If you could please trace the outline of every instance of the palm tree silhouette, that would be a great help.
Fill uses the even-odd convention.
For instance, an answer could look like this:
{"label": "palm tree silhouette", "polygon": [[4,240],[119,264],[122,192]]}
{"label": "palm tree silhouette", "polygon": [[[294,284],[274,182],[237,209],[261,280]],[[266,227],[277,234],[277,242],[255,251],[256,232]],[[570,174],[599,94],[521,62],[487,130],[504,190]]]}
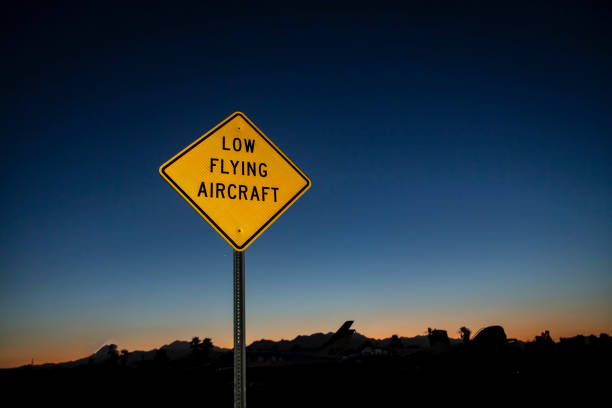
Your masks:
{"label": "palm tree silhouette", "polygon": [[464,326],[462,326],[459,331],[460,333],[461,338],[464,344],[467,344],[470,340],[471,330]]}

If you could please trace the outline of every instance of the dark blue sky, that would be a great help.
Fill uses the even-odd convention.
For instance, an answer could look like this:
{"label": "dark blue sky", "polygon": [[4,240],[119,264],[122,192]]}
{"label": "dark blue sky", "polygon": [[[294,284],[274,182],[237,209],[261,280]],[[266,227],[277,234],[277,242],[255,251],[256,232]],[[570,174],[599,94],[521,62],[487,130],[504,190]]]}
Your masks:
{"label": "dark blue sky", "polygon": [[143,348],[194,335],[208,336],[221,345],[231,345],[231,248],[158,176],[157,167],[234,111],[242,111],[312,179],[312,188],[247,249],[247,339],[289,337],[304,332],[331,330],[345,319],[355,319],[358,331],[374,336],[413,335],[435,325],[453,332],[461,325],[505,324],[510,335],[526,338],[548,328],[554,336],[612,330],[612,245],[611,78],[612,66],[610,8],[593,3],[536,5],[457,6],[444,3],[400,9],[291,9],[274,7],[144,6],[48,6],[6,10],[2,31],[3,190],[0,261],[1,365],[27,363],[33,354],[40,359],[76,358],[110,339],[129,348]]}

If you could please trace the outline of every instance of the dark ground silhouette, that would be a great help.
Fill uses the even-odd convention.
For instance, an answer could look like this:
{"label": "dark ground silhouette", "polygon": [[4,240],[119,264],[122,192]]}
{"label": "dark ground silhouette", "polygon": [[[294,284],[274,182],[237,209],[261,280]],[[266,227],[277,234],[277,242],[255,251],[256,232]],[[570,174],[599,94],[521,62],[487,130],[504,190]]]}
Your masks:
{"label": "dark ground silhouette", "polygon": [[[396,336],[382,342],[363,341],[356,349],[349,344],[338,359],[332,360],[298,362],[283,359],[274,344],[267,344],[273,361],[263,360],[256,350],[247,351],[250,363],[247,369],[247,403],[249,407],[334,406],[411,406],[425,400],[428,404],[449,403],[464,405],[522,405],[534,403],[569,402],[568,398],[578,398],[581,403],[606,396],[612,374],[612,339],[608,336],[579,336],[554,342],[546,331],[527,344],[507,338],[501,326],[491,326],[480,331],[470,340],[468,329],[462,330],[463,340],[451,341],[444,330],[429,330],[429,346],[423,347],[415,346]],[[233,377],[232,352],[214,348],[210,339],[195,338],[189,343],[190,351],[185,357],[170,359],[171,349],[160,348],[151,359],[128,363],[130,353],[123,350],[119,353],[116,345],[104,346],[106,359],[89,358],[73,367],[51,365],[42,367],[30,366],[0,371],[0,380],[6,395],[13,394],[21,401],[85,406],[103,404],[139,406],[150,404],[174,406],[185,403],[207,406],[232,406]]]}

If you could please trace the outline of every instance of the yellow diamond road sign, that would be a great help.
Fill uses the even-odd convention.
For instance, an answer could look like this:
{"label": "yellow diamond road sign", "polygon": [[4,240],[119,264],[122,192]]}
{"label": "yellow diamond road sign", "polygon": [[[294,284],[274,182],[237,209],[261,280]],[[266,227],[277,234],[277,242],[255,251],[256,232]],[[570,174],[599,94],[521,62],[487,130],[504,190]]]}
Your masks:
{"label": "yellow diamond road sign", "polygon": [[249,245],[309,188],[311,183],[308,177],[241,112],[236,112],[188,146],[159,168],[161,176],[173,186],[186,201],[208,221],[213,228],[237,251],[243,251]]}

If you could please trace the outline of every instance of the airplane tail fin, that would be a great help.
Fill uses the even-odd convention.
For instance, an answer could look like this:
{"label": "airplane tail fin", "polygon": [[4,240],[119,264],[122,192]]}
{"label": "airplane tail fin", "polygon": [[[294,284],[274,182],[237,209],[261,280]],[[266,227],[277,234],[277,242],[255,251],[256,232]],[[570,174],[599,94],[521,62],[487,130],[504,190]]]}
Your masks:
{"label": "airplane tail fin", "polygon": [[330,356],[334,356],[337,358],[341,357],[353,334],[355,330],[350,328],[354,321],[346,321],[332,336],[330,339],[319,348],[318,352],[325,355]]}

